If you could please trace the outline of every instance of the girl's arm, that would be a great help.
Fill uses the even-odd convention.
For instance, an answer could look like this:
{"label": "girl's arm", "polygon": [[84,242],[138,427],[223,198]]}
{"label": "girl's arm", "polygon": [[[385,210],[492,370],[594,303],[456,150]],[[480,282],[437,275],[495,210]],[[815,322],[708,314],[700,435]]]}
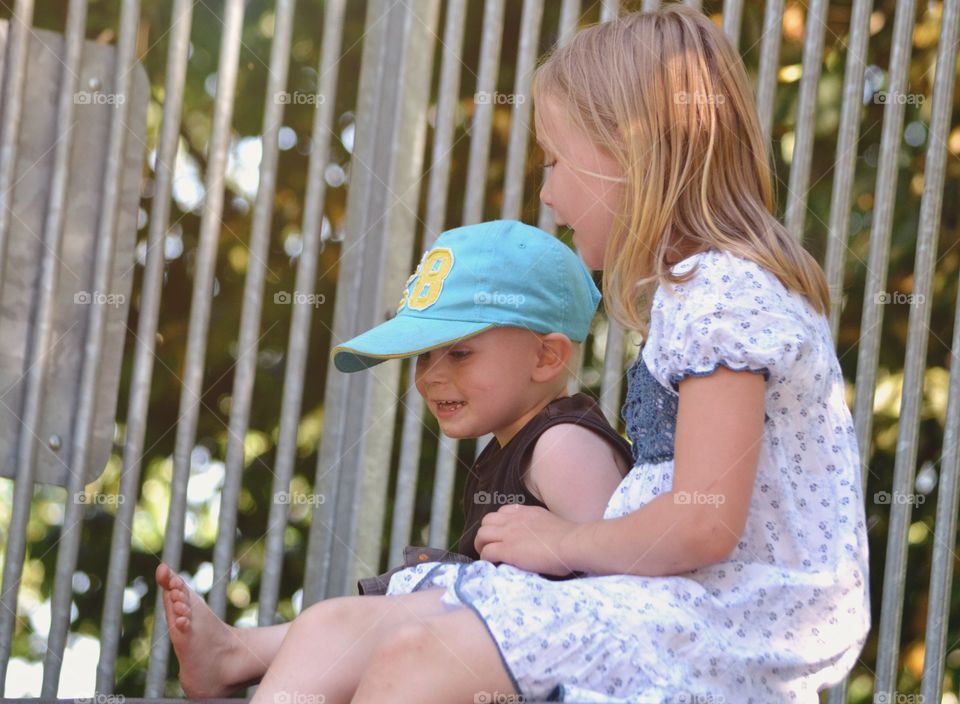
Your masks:
{"label": "girl's arm", "polygon": [[511,505],[485,517],[476,542],[482,559],[513,564],[525,569],[550,574],[565,574],[575,570],[599,574],[630,574],[650,576],[680,573],[724,559],[737,543],[745,525],[753,487],[764,425],[764,376],[750,372],[734,372],[722,367],[709,376],[689,377],[680,382],[672,491],[657,497],[638,510],[620,518],[579,523],[564,520],[540,508]]}

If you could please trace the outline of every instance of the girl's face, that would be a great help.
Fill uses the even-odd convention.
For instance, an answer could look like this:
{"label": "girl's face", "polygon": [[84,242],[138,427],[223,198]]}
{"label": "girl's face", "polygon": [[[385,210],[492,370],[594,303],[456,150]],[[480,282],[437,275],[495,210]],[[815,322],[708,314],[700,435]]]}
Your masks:
{"label": "girl's face", "polygon": [[544,184],[540,192],[541,201],[553,209],[556,224],[574,229],[573,242],[586,265],[593,270],[602,269],[606,244],[623,196],[623,172],[615,159],[574,128],[559,108],[558,102],[546,95],[538,104],[545,130],[549,131],[550,143],[558,145],[562,151],[559,155],[548,148],[543,135],[537,134],[537,141],[546,154],[547,164]]}

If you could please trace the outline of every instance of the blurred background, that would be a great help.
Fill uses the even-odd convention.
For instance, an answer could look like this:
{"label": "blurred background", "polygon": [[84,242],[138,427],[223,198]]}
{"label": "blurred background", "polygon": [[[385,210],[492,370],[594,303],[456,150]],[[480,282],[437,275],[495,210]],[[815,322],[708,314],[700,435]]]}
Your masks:
{"label": "blurred background", "polygon": [[[163,281],[140,488],[134,519],[128,584],[124,592],[116,692],[139,697],[144,690],[155,595],[153,575],[162,547],[170,500],[174,442],[196,258],[223,21],[221,2],[200,0],[195,4],[169,224],[164,242]],[[220,233],[199,422],[192,453],[181,569],[202,594],[213,582],[212,551],[217,532],[244,281],[250,259],[248,243],[264,145],[260,136],[275,18],[273,0],[246,1]],[[238,507],[234,570],[227,588],[227,621],[239,625],[255,625],[272,480],[291,305],[271,305],[275,293],[290,291],[300,254],[314,104],[289,102],[278,135],[279,152],[255,382]],[[946,182],[936,261],[915,490],[919,498],[911,519],[906,590],[897,687],[901,693],[917,692],[922,666],[933,526],[945,419],[951,341],[960,265],[960,127],[955,109],[949,133]],[[347,2],[329,158],[322,171],[326,187],[315,293],[322,298],[314,310],[291,493],[310,491],[321,437],[335,295],[346,223],[366,2]],[[873,6],[854,184],[838,348],[852,406],[864,287],[884,106],[876,97],[887,85],[895,2],[880,0]],[[935,61],[944,3],[920,1],[915,10],[908,93],[925,97],[907,104],[899,154],[887,291],[911,293]],[[154,166],[163,101],[172,2],[143,0],[135,53],[149,75],[150,99],[138,222],[139,238],[112,456],[91,491],[105,495],[118,493],[132,362],[154,187]],[[37,485],[29,520],[27,554],[5,696],[38,696],[64,496],[63,488]],[[897,437],[909,305],[893,303],[884,312],[867,498],[874,624],[878,623],[889,506],[874,500],[874,492],[890,491]],[[90,696],[99,650],[104,582],[116,506],[103,502],[86,508],[59,696]],[[823,263],[851,12],[850,1],[829,4],[819,92],[804,244]],[[808,8],[805,2],[785,2],[771,137],[782,217],[795,139],[799,82]],[[483,16],[483,2],[469,1],[444,228],[462,224],[471,122]],[[324,7],[320,0],[301,0],[296,4],[287,91],[316,94]],[[279,614],[289,620],[300,610],[311,505],[294,504],[285,530]],[[512,105],[496,104],[482,218],[500,218]],[[412,542],[426,544],[437,447],[437,426],[429,418],[423,438]],[[497,90],[510,95],[514,86],[522,2],[507,2]],[[757,76],[764,3],[746,0],[739,45],[751,77]],[[117,42],[118,2],[91,0],[85,37],[108,45]],[[957,693],[960,675],[960,588],[955,582],[951,599],[945,691]],[[522,220],[537,223],[542,156],[531,146],[524,178]],[[588,346],[582,385],[588,393],[599,394],[606,324],[600,319]],[[34,26],[63,33],[66,14],[62,0],[37,0]],[[547,1],[536,55],[542,55],[557,41],[561,2]],[[859,664],[849,679],[850,702],[868,701],[873,685],[872,669]],[[0,478],[0,548],[5,542],[13,498],[13,482]],[[440,64],[435,60],[425,145],[429,155],[434,134]],[[395,440],[387,507],[392,506],[400,448]],[[581,25],[600,20],[600,4],[583,3]],[[722,2],[704,2],[703,10],[721,24]],[[877,643],[875,626],[861,660],[872,663]],[[460,461],[470,462],[475,443],[459,443]],[[0,0],[0,20],[11,17],[13,0]],[[179,694],[172,665],[166,693]],[[419,248],[410,248],[408,272],[419,258]],[[419,217],[425,217],[427,188],[422,188]],[[640,9],[639,2],[623,2],[623,10]],[[450,535],[459,535],[455,510]]]}

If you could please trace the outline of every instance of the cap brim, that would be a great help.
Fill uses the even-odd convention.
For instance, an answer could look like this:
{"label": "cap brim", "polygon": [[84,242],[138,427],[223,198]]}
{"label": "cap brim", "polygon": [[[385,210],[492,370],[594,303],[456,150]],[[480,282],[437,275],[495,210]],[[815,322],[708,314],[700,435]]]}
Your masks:
{"label": "cap brim", "polygon": [[476,335],[496,326],[492,323],[439,320],[404,315],[395,317],[334,348],[334,364],[339,371],[347,373],[359,371],[376,365],[389,359],[411,357]]}

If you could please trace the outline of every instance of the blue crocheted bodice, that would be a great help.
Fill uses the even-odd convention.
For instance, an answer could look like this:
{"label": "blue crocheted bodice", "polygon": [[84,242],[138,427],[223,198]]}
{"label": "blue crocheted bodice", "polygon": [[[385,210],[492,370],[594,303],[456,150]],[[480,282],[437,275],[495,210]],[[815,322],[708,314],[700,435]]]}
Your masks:
{"label": "blue crocheted bodice", "polygon": [[653,377],[642,358],[642,353],[628,370],[628,386],[622,416],[625,422],[627,435],[631,441],[635,464],[652,464],[671,460],[674,455],[674,444],[678,403],[678,396],[668,390]]}

